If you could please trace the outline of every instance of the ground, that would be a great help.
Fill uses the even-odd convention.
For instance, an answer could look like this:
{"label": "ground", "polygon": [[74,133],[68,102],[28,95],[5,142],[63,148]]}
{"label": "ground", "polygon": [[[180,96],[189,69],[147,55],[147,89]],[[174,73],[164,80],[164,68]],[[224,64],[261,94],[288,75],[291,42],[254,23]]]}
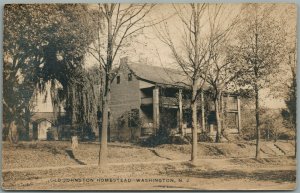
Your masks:
{"label": "ground", "polygon": [[230,190],[290,190],[296,188],[296,162],[292,155],[294,151],[292,143],[284,141],[262,143],[262,159],[254,159],[255,147],[254,142],[224,143],[198,143],[198,150],[199,159],[194,165],[189,162],[191,145],[177,145],[171,144],[163,145],[153,148],[142,147],[133,144],[115,143],[110,143],[108,147],[108,165],[105,170],[100,170],[97,165],[98,161],[99,143],[80,143],[78,149],[72,151],[70,142],[56,141],[49,142],[45,141],[39,142],[22,142],[17,145],[11,145],[4,141],[2,145],[2,167],[3,189],[8,190],[108,190],[159,190]]}

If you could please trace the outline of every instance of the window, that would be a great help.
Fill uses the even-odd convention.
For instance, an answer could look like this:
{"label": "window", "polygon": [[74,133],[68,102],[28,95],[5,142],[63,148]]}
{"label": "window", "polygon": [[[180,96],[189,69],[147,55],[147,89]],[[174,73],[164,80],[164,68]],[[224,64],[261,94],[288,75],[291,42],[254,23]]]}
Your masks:
{"label": "window", "polygon": [[128,81],[132,81],[132,73],[129,73],[128,76]]}
{"label": "window", "polygon": [[121,75],[117,76],[117,84],[120,84],[120,76]]}
{"label": "window", "polygon": [[139,109],[131,109],[131,110],[128,115],[128,127],[138,127],[140,124],[139,113]]}

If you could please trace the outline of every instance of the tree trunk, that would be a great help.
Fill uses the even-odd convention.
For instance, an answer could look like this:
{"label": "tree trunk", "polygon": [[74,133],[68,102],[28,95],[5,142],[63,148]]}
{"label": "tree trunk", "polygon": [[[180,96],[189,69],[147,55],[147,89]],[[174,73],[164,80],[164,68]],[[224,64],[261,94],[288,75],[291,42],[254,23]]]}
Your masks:
{"label": "tree trunk", "polygon": [[259,114],[260,110],[259,101],[259,92],[258,87],[259,86],[255,85],[255,108],[256,124],[256,156],[254,157],[259,158],[260,158],[260,118]]}
{"label": "tree trunk", "polygon": [[[192,108],[192,147],[191,162],[195,164],[197,160],[197,133],[198,129],[197,118],[197,79],[195,75],[193,80],[192,87],[192,104],[191,102]],[[199,30],[199,23],[196,11],[194,6],[192,4],[192,11],[194,26],[194,50],[195,54],[194,57],[194,61],[197,65],[199,62],[199,40],[198,36]]]}
{"label": "tree trunk", "polygon": [[215,102],[215,111],[216,117],[217,127],[216,142],[217,143],[219,143],[221,139],[221,128],[222,130],[221,125],[221,121],[220,117],[219,104],[218,98],[216,98],[214,104]]}
{"label": "tree trunk", "polygon": [[258,33],[255,33],[255,48],[256,56],[254,69],[255,81],[254,87],[255,95],[255,107],[256,125],[256,155],[256,159],[259,158],[260,158],[260,124],[259,115],[260,111],[259,100],[259,94],[258,81],[259,77],[258,74],[259,70],[258,63]]}
{"label": "tree trunk", "polygon": [[28,140],[29,142],[30,138],[30,112],[29,107],[26,107],[25,110],[25,121],[26,135],[26,140]]}
{"label": "tree trunk", "polygon": [[191,159],[192,163],[196,163],[197,159],[197,133],[198,129],[197,122],[197,108],[196,91],[197,93],[195,86],[193,86],[192,101],[191,105],[192,107],[192,140],[192,150]]}
{"label": "tree trunk", "polygon": [[107,55],[105,69],[105,80],[104,89],[103,104],[102,125],[101,140],[101,144],[99,154],[99,162],[98,164],[101,169],[106,169],[107,161],[107,143],[108,123],[108,112],[110,101],[110,92],[111,80],[110,75],[112,67],[113,59],[113,45],[112,24],[112,10],[108,13],[107,18],[108,41],[107,44]]}
{"label": "tree trunk", "polygon": [[101,139],[99,155],[99,159],[98,166],[102,169],[104,169],[106,167],[107,163],[107,142],[108,124],[108,118],[109,100],[109,95],[107,92],[107,96],[104,97],[103,105],[102,122]]}
{"label": "tree trunk", "polygon": [[178,116],[179,120],[179,133],[182,137],[183,135],[183,116],[182,101],[182,89],[179,89],[178,98],[179,103],[178,101],[179,106],[178,104],[179,112],[179,118]]}
{"label": "tree trunk", "polygon": [[202,133],[206,130],[205,125],[206,125],[205,120],[205,113],[204,98],[204,94],[202,89],[201,94],[201,111],[202,125]]}
{"label": "tree trunk", "polygon": [[17,144],[18,142],[18,137],[17,126],[15,121],[12,121],[9,125],[8,140],[9,138],[10,143]]}

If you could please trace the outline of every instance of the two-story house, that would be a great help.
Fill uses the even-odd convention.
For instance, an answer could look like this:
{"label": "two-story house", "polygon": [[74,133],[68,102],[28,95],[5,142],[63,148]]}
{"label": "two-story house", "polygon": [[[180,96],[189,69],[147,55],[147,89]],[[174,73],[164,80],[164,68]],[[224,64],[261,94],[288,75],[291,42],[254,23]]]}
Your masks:
{"label": "two-story house", "polygon": [[[108,134],[109,140],[134,140],[144,136],[157,133],[159,129],[164,129],[170,132],[174,132],[180,134],[187,134],[191,133],[191,124],[190,91],[187,78],[178,71],[173,69],[130,62],[125,57],[121,61],[120,66],[111,85],[110,122],[110,126]],[[213,103],[207,98],[205,93],[210,88],[205,84],[204,89],[198,101],[198,112],[199,128],[198,132],[209,132],[213,135],[216,131],[215,122],[215,116],[213,110]],[[226,128],[232,133],[238,133],[241,127],[240,114],[240,101],[238,97],[234,95],[227,94],[223,99],[223,106],[226,107]]]}

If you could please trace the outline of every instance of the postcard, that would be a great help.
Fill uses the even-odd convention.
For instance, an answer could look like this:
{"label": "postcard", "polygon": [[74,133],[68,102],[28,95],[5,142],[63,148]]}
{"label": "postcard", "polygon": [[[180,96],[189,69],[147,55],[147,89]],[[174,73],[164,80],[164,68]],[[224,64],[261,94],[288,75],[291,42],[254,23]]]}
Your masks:
{"label": "postcard", "polygon": [[2,174],[2,189],[7,190],[157,190],[294,190],[296,186],[296,75],[297,52],[296,37],[297,9],[295,4],[257,3],[223,4],[201,3],[179,4],[141,4],[100,3],[96,4],[8,4],[4,5],[3,73]]}

